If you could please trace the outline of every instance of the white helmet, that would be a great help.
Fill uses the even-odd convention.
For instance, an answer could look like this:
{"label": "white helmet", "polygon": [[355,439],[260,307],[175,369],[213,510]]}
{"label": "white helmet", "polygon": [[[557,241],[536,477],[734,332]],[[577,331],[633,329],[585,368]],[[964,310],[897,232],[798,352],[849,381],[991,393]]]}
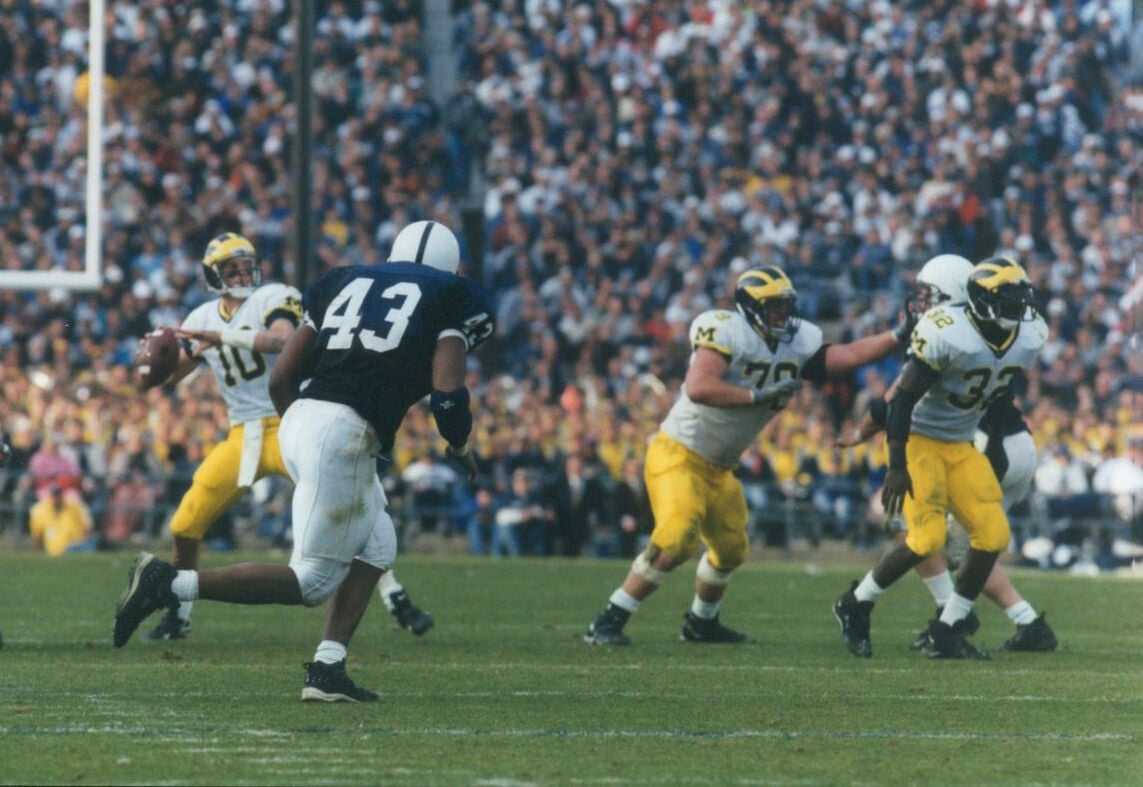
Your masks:
{"label": "white helmet", "polygon": [[426,220],[410,224],[401,230],[395,238],[388,258],[388,262],[402,262],[422,264],[450,273],[456,273],[459,266],[459,244],[452,231],[442,224]]}
{"label": "white helmet", "polygon": [[930,259],[919,272],[916,281],[916,286],[925,309],[944,303],[959,303],[967,301],[967,282],[974,269],[974,264],[963,256],[952,254],[941,254]]}

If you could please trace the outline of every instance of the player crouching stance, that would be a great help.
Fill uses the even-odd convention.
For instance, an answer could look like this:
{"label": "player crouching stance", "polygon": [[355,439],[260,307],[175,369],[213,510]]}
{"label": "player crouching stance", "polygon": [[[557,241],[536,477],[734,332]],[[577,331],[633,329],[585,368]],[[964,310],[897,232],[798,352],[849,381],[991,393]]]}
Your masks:
{"label": "player crouching stance", "polygon": [[1034,293],[1025,271],[1009,258],[992,257],[975,266],[967,284],[967,305],[941,305],[924,313],[911,340],[911,353],[885,415],[890,464],[881,498],[887,514],[905,513],[907,539],[885,555],[875,568],[836,600],[834,607],[848,650],[856,656],[871,657],[870,620],[874,602],[902,575],[944,547],[947,535],[946,512],[951,512],[969,533],[969,548],[954,589],[937,620],[932,621],[921,649],[930,657],[951,659],[988,658],[967,641],[964,622],[1010,536],[1000,485],[986,457],[972,445],[983,411],[997,398],[1006,394],[1014,377],[1032,361],[1046,339],[1046,325],[1033,309]]}
{"label": "player crouching stance", "polygon": [[682,640],[703,643],[741,643],[754,641],[747,635],[720,624],[720,604],[731,575],[748,555],[747,508],[741,484],[732,474],[742,452],[800,388],[802,379],[820,382],[833,375],[841,375],[883,357],[907,340],[913,326],[909,318],[894,330],[843,345],[824,344],[821,328],[797,318],[794,307],[796,292],[787,276],[777,266],[745,271],[736,282],[736,311],[710,310],[696,317],[689,330],[693,350],[683,390],[648,449],[645,476],[655,522],[648,549],[636,558],[622,586],[613,592],[605,609],[595,616],[584,638],[588,644],[630,645],[623,628],[631,615],[671,572],[705,547],[696,572],[695,595],[681,632]]}

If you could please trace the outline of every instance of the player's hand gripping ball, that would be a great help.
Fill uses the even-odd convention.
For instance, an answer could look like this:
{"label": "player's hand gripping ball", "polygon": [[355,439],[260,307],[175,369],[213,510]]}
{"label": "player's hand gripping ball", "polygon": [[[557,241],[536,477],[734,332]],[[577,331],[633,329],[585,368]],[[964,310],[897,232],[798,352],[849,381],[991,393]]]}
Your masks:
{"label": "player's hand gripping ball", "polygon": [[177,368],[179,359],[179,343],[173,330],[164,326],[146,334],[141,340],[136,356],[136,370],[139,383],[145,390],[163,384]]}

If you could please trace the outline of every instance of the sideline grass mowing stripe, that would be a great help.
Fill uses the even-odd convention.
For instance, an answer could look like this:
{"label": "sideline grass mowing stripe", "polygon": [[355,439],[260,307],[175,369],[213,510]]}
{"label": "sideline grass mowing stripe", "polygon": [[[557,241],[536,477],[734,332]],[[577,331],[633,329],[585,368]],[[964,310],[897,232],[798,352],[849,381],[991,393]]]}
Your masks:
{"label": "sideline grass mowing stripe", "polygon": [[[466,728],[406,729],[391,727],[364,728],[359,726],[353,731],[357,735],[460,737],[478,736],[508,738],[570,738],[605,739],[626,738],[693,740],[771,739],[870,740],[899,740],[1038,741],[1081,742],[1112,741],[1133,742],[1137,736],[1113,732],[1073,735],[1062,733],[966,733],[920,732],[905,730],[888,730],[857,732],[833,732],[782,730],[734,730],[718,732],[698,732],[682,730],[647,731],[643,730],[475,729]],[[36,735],[72,735],[78,733],[96,733],[148,738],[155,737],[155,729],[147,727],[116,727],[107,725],[86,728],[73,725],[35,730]],[[177,728],[165,727],[160,738],[175,741],[187,741],[200,731],[196,728]],[[230,733],[261,738],[285,737],[291,733],[281,730],[243,730]],[[314,736],[341,734],[341,730],[307,730],[295,730]],[[32,734],[25,730],[0,726],[0,734]],[[260,749],[231,747],[226,751],[256,752]],[[213,750],[199,749],[200,753]]]}

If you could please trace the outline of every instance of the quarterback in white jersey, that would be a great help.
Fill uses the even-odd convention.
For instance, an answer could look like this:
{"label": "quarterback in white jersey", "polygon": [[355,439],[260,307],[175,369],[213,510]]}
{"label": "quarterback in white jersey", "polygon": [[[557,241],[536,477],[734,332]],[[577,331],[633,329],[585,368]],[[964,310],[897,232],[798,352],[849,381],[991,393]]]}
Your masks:
{"label": "quarterback in white jersey", "polygon": [[622,586],[613,592],[605,609],[594,618],[584,638],[587,643],[626,646],[630,641],[622,629],[631,615],[672,570],[705,547],[697,569],[695,597],[680,634],[685,641],[705,643],[735,643],[752,641],[748,636],[720,624],[719,607],[731,574],[748,554],[747,509],[742,487],[733,473],[742,452],[807,379],[817,383],[882,358],[905,342],[913,328],[908,319],[894,330],[841,345],[824,344],[821,329],[797,318],[794,308],[795,291],[786,274],[774,266],[743,272],[735,287],[736,311],[715,310],[701,314],[691,325],[692,356],[681,394],[649,446],[645,467],[646,483],[655,521],[649,547],[634,562]]}
{"label": "quarterback in white jersey", "polygon": [[967,305],[940,305],[923,314],[911,339],[911,357],[902,372],[885,417],[890,462],[882,497],[887,514],[905,513],[907,538],[881,560],[875,568],[836,600],[834,607],[848,650],[857,656],[870,657],[870,616],[875,599],[910,569],[943,548],[947,537],[946,512],[951,512],[969,533],[970,546],[953,593],[929,629],[922,651],[934,658],[987,658],[967,641],[964,622],[1010,536],[1000,485],[987,459],[971,442],[985,409],[1008,391],[1014,377],[1033,360],[1047,337],[1046,326],[1035,310],[1032,286],[1021,266],[1006,257],[993,257],[975,265],[966,285]]}
{"label": "quarterback in white jersey", "polygon": [[[288,477],[278,443],[278,417],[268,394],[269,371],[302,318],[301,293],[285,284],[261,284],[261,272],[254,247],[244,236],[228,232],[211,240],[201,263],[206,286],[220,296],[201,305],[190,313],[176,333],[183,341],[179,364],[168,382],[178,382],[205,362],[215,374],[228,411],[230,431],[226,439],[212,448],[196,471],[190,488],[184,495],[169,525],[174,541],[174,565],[191,570],[198,567],[201,540],[215,520],[230,508],[256,480],[273,473]],[[158,640],[184,638],[189,634],[192,602],[185,602],[171,610],[145,638]]]}

